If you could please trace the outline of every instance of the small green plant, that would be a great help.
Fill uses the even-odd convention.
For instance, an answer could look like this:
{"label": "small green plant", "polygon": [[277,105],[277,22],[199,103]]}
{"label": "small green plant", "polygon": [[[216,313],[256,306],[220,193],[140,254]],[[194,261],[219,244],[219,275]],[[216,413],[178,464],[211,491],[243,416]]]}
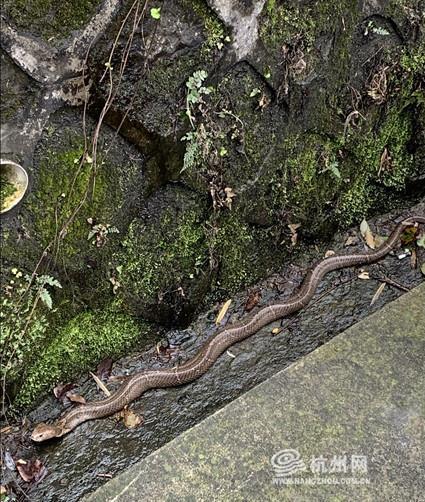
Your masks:
{"label": "small green plant", "polygon": [[161,8],[159,7],[157,8],[151,8],[150,13],[151,17],[154,19],[159,20],[161,16]]}
{"label": "small green plant", "polygon": [[2,326],[0,337],[0,349],[2,361],[1,368],[1,376],[3,384],[3,391],[8,382],[16,380],[34,351],[34,347],[42,341],[45,336],[49,324],[46,309],[52,310],[53,304],[51,293],[51,288],[61,288],[59,281],[50,275],[41,275],[34,278],[25,274],[13,267],[10,271],[10,280],[3,286],[2,299],[0,306],[0,319]]}
{"label": "small green plant", "polygon": [[192,128],[194,128],[194,112],[193,110],[194,106],[198,106],[204,102],[203,97],[204,95],[208,95],[212,92],[213,88],[211,87],[206,87],[202,84],[207,77],[207,72],[204,70],[198,70],[193,73],[186,83],[187,90],[186,103],[186,114],[188,117],[191,124]]}
{"label": "small green plant", "polygon": [[371,19],[367,24],[364,31],[364,35],[366,36],[370,33],[375,33],[373,34],[384,36],[390,35],[390,32],[384,28],[376,26],[374,22]]}
{"label": "small green plant", "polygon": [[95,224],[93,218],[88,218],[87,223],[91,225],[91,229],[88,234],[87,240],[92,240],[92,244],[99,248],[104,246],[106,243],[109,235],[115,233],[119,233],[119,231],[116,227],[109,224],[103,224],[101,223]]}
{"label": "small green plant", "polygon": [[341,179],[341,173],[339,169],[339,165],[337,160],[332,160],[328,162],[327,161],[326,165],[321,172],[323,173],[329,171],[335,178],[340,179]]}

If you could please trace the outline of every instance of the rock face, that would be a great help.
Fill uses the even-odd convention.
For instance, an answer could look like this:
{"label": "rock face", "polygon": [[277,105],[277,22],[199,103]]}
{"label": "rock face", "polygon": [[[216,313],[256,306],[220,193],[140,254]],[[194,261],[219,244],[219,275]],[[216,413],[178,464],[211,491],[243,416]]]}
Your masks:
{"label": "rock face", "polygon": [[[52,348],[79,338],[72,318],[85,314],[84,329],[95,333],[98,309],[137,323],[144,337],[150,329],[145,320],[163,325],[187,325],[196,310],[213,299],[226,297],[279,269],[284,261],[305,242],[322,239],[372,213],[397,207],[406,197],[418,200],[425,192],[425,120],[422,77],[425,70],[423,9],[417,1],[340,2],[278,1],[169,0],[158,10],[158,5],[103,0],[58,6],[50,1],[26,3],[22,16],[16,13],[22,2],[4,2],[5,25],[2,34],[3,60],[9,71],[1,79],[3,95],[2,154],[21,163],[29,172],[32,190],[21,206],[4,217],[2,248],[5,274],[2,283],[8,289],[7,317],[10,347],[16,346],[20,357],[11,356],[11,386],[30,373],[37,383],[37,368],[45,368],[31,348],[36,341],[45,347],[45,359],[64,352]],[[83,370],[105,352],[112,356],[128,346],[128,338],[114,328],[113,344],[100,329],[97,350],[91,346]],[[26,392],[20,403],[27,406],[40,391],[64,377],[56,374]],[[25,314],[15,308],[24,290]],[[48,12],[51,24],[42,20]]]}

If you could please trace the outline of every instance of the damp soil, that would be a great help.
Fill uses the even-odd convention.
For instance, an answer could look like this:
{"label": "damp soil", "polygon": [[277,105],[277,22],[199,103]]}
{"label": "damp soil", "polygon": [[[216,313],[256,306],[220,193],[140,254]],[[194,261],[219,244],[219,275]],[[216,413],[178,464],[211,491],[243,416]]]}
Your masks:
{"label": "damp soil", "polygon": [[[359,279],[359,269],[350,268],[330,273],[323,281],[310,305],[295,315],[267,326],[248,339],[234,345],[227,353],[223,354],[209,371],[195,382],[175,388],[150,390],[129,407],[142,418],[142,424],[131,430],[115,417],[85,423],[63,438],[39,445],[32,444],[29,438],[30,429],[36,422],[55,420],[65,411],[65,405],[52,396],[44,400],[25,420],[25,425],[14,426],[2,435],[3,449],[14,459],[39,458],[47,469],[47,474],[36,484],[22,483],[17,472],[4,466],[4,483],[19,484],[14,491],[19,495],[22,488],[31,501],[77,501],[126,468],[145,457],[178,435],[253,387],[330,340],[353,324],[422,282],[424,278],[418,268],[412,268],[412,259],[400,249],[377,264],[366,267],[371,279]],[[280,274],[273,275],[251,289],[235,296],[222,325],[244,317],[247,298],[259,298],[257,309],[271,302],[285,299],[300,283],[309,265],[322,257],[327,250],[344,253],[363,251],[365,246],[356,229],[334,237],[333,242],[312,246],[305,251],[303,257],[286,266]],[[164,338],[143,352],[116,361],[112,370],[112,377],[126,376],[148,368],[173,366],[193,356],[205,340],[221,329],[214,324],[220,305],[215,305],[198,317],[187,329],[169,331]],[[381,217],[370,222],[373,231],[380,235],[387,235],[392,229],[398,217],[410,214],[425,214],[425,201],[406,211]],[[91,377],[87,376],[76,382],[77,386],[73,391],[89,400],[101,399],[102,395]],[[383,279],[389,280],[378,299],[371,305],[372,300]],[[119,385],[119,381],[110,377],[107,385],[112,390]],[[425,259],[424,250],[418,249],[418,262]]]}

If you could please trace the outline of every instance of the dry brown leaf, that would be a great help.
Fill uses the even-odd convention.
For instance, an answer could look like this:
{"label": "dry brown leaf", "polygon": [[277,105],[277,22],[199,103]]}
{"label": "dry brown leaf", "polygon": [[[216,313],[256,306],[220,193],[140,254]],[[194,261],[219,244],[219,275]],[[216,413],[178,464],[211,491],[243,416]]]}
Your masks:
{"label": "dry brown leaf", "polygon": [[365,271],[362,271],[358,276],[359,279],[366,280],[370,279],[370,277],[369,272]]}
{"label": "dry brown leaf", "polygon": [[220,310],[219,314],[217,315],[216,322],[215,320],[216,325],[220,325],[228,310],[232,301],[231,299],[225,302]]}
{"label": "dry brown leaf", "polygon": [[345,247],[350,246],[355,244],[359,241],[358,240],[357,236],[349,236],[346,240],[344,244]]}
{"label": "dry brown leaf", "polygon": [[360,225],[360,232],[366,243],[371,249],[375,249],[375,240],[373,236],[372,232],[369,226],[369,225],[365,219],[363,219]]}
{"label": "dry brown leaf", "polygon": [[382,293],[386,285],[385,283],[381,283],[377,289],[373,297],[372,298],[370,305],[371,306],[378,300]]}
{"label": "dry brown leaf", "polygon": [[125,409],[121,412],[121,416],[126,427],[129,428],[134,428],[141,424],[142,422],[142,417],[131,410],[127,409]]}
{"label": "dry brown leaf", "polygon": [[246,312],[250,312],[259,302],[261,298],[261,291],[258,289],[250,292],[246,301],[244,309]]}
{"label": "dry brown leaf", "polygon": [[374,238],[375,248],[379,247],[384,244],[387,239],[387,237],[386,236],[376,235]]}
{"label": "dry brown leaf", "polygon": [[297,229],[300,228],[301,224],[299,223],[295,223],[297,224],[288,224],[288,228],[290,229],[291,233],[291,242],[292,246],[295,246],[297,242],[298,238],[298,236]]}
{"label": "dry brown leaf", "polygon": [[72,392],[68,392],[67,391],[66,396],[70,401],[81,404],[86,404],[86,402],[85,398],[80,395],[71,393]]}
{"label": "dry brown leaf", "polygon": [[108,397],[112,394],[111,393],[106,386],[99,378],[98,376],[91,372],[90,373],[91,375],[95,381],[99,389],[103,391],[106,396]]}
{"label": "dry brown leaf", "polygon": [[39,459],[33,459],[26,461],[21,459],[16,462],[16,467],[22,479],[26,482],[37,482],[41,480],[46,475],[47,471],[46,467],[42,463]]}
{"label": "dry brown leaf", "polygon": [[417,255],[416,248],[415,250],[413,247],[412,252],[410,259],[410,265],[411,269],[416,269],[417,265]]}
{"label": "dry brown leaf", "polygon": [[54,386],[53,392],[55,396],[58,400],[63,401],[66,397],[67,392],[71,390],[76,387],[76,385],[71,383],[66,383],[68,384],[58,384],[55,388]]}
{"label": "dry brown leaf", "polygon": [[327,250],[325,253],[324,257],[327,258],[335,255],[335,251],[331,250]]}
{"label": "dry brown leaf", "polygon": [[113,362],[114,361],[110,358],[106,358],[101,361],[97,367],[96,371],[96,375],[102,380],[108,380],[109,377],[111,373]]}
{"label": "dry brown leaf", "polygon": [[236,195],[231,187],[226,187],[224,190],[226,194],[226,198],[225,203],[230,210],[231,208],[233,199]]}
{"label": "dry brown leaf", "polygon": [[262,110],[268,107],[271,101],[269,97],[265,94],[262,94],[262,95],[259,101],[259,108]]}

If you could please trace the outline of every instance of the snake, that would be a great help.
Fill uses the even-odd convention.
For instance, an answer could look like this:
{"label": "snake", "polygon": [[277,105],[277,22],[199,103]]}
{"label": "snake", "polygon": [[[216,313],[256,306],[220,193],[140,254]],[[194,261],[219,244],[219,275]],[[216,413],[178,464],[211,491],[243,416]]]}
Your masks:
{"label": "snake", "polygon": [[281,303],[274,303],[263,307],[255,313],[250,314],[243,320],[229,325],[209,339],[192,358],[180,365],[162,369],[145,370],[128,377],[116,392],[105,399],[76,406],[55,422],[50,424],[40,423],[32,430],[31,439],[37,443],[65,435],[84,422],[109,416],[121,410],[149,389],[173,387],[193,381],[206,373],[219,357],[234,344],[251,336],[267,325],[275,321],[305,308],[313,297],[320,282],[327,273],[343,268],[369,264],[376,262],[393,250],[405,229],[416,224],[425,224],[425,216],[415,215],[401,221],[394,229],[385,242],[378,247],[359,254],[333,255],[320,261],[308,271],[300,287]]}

